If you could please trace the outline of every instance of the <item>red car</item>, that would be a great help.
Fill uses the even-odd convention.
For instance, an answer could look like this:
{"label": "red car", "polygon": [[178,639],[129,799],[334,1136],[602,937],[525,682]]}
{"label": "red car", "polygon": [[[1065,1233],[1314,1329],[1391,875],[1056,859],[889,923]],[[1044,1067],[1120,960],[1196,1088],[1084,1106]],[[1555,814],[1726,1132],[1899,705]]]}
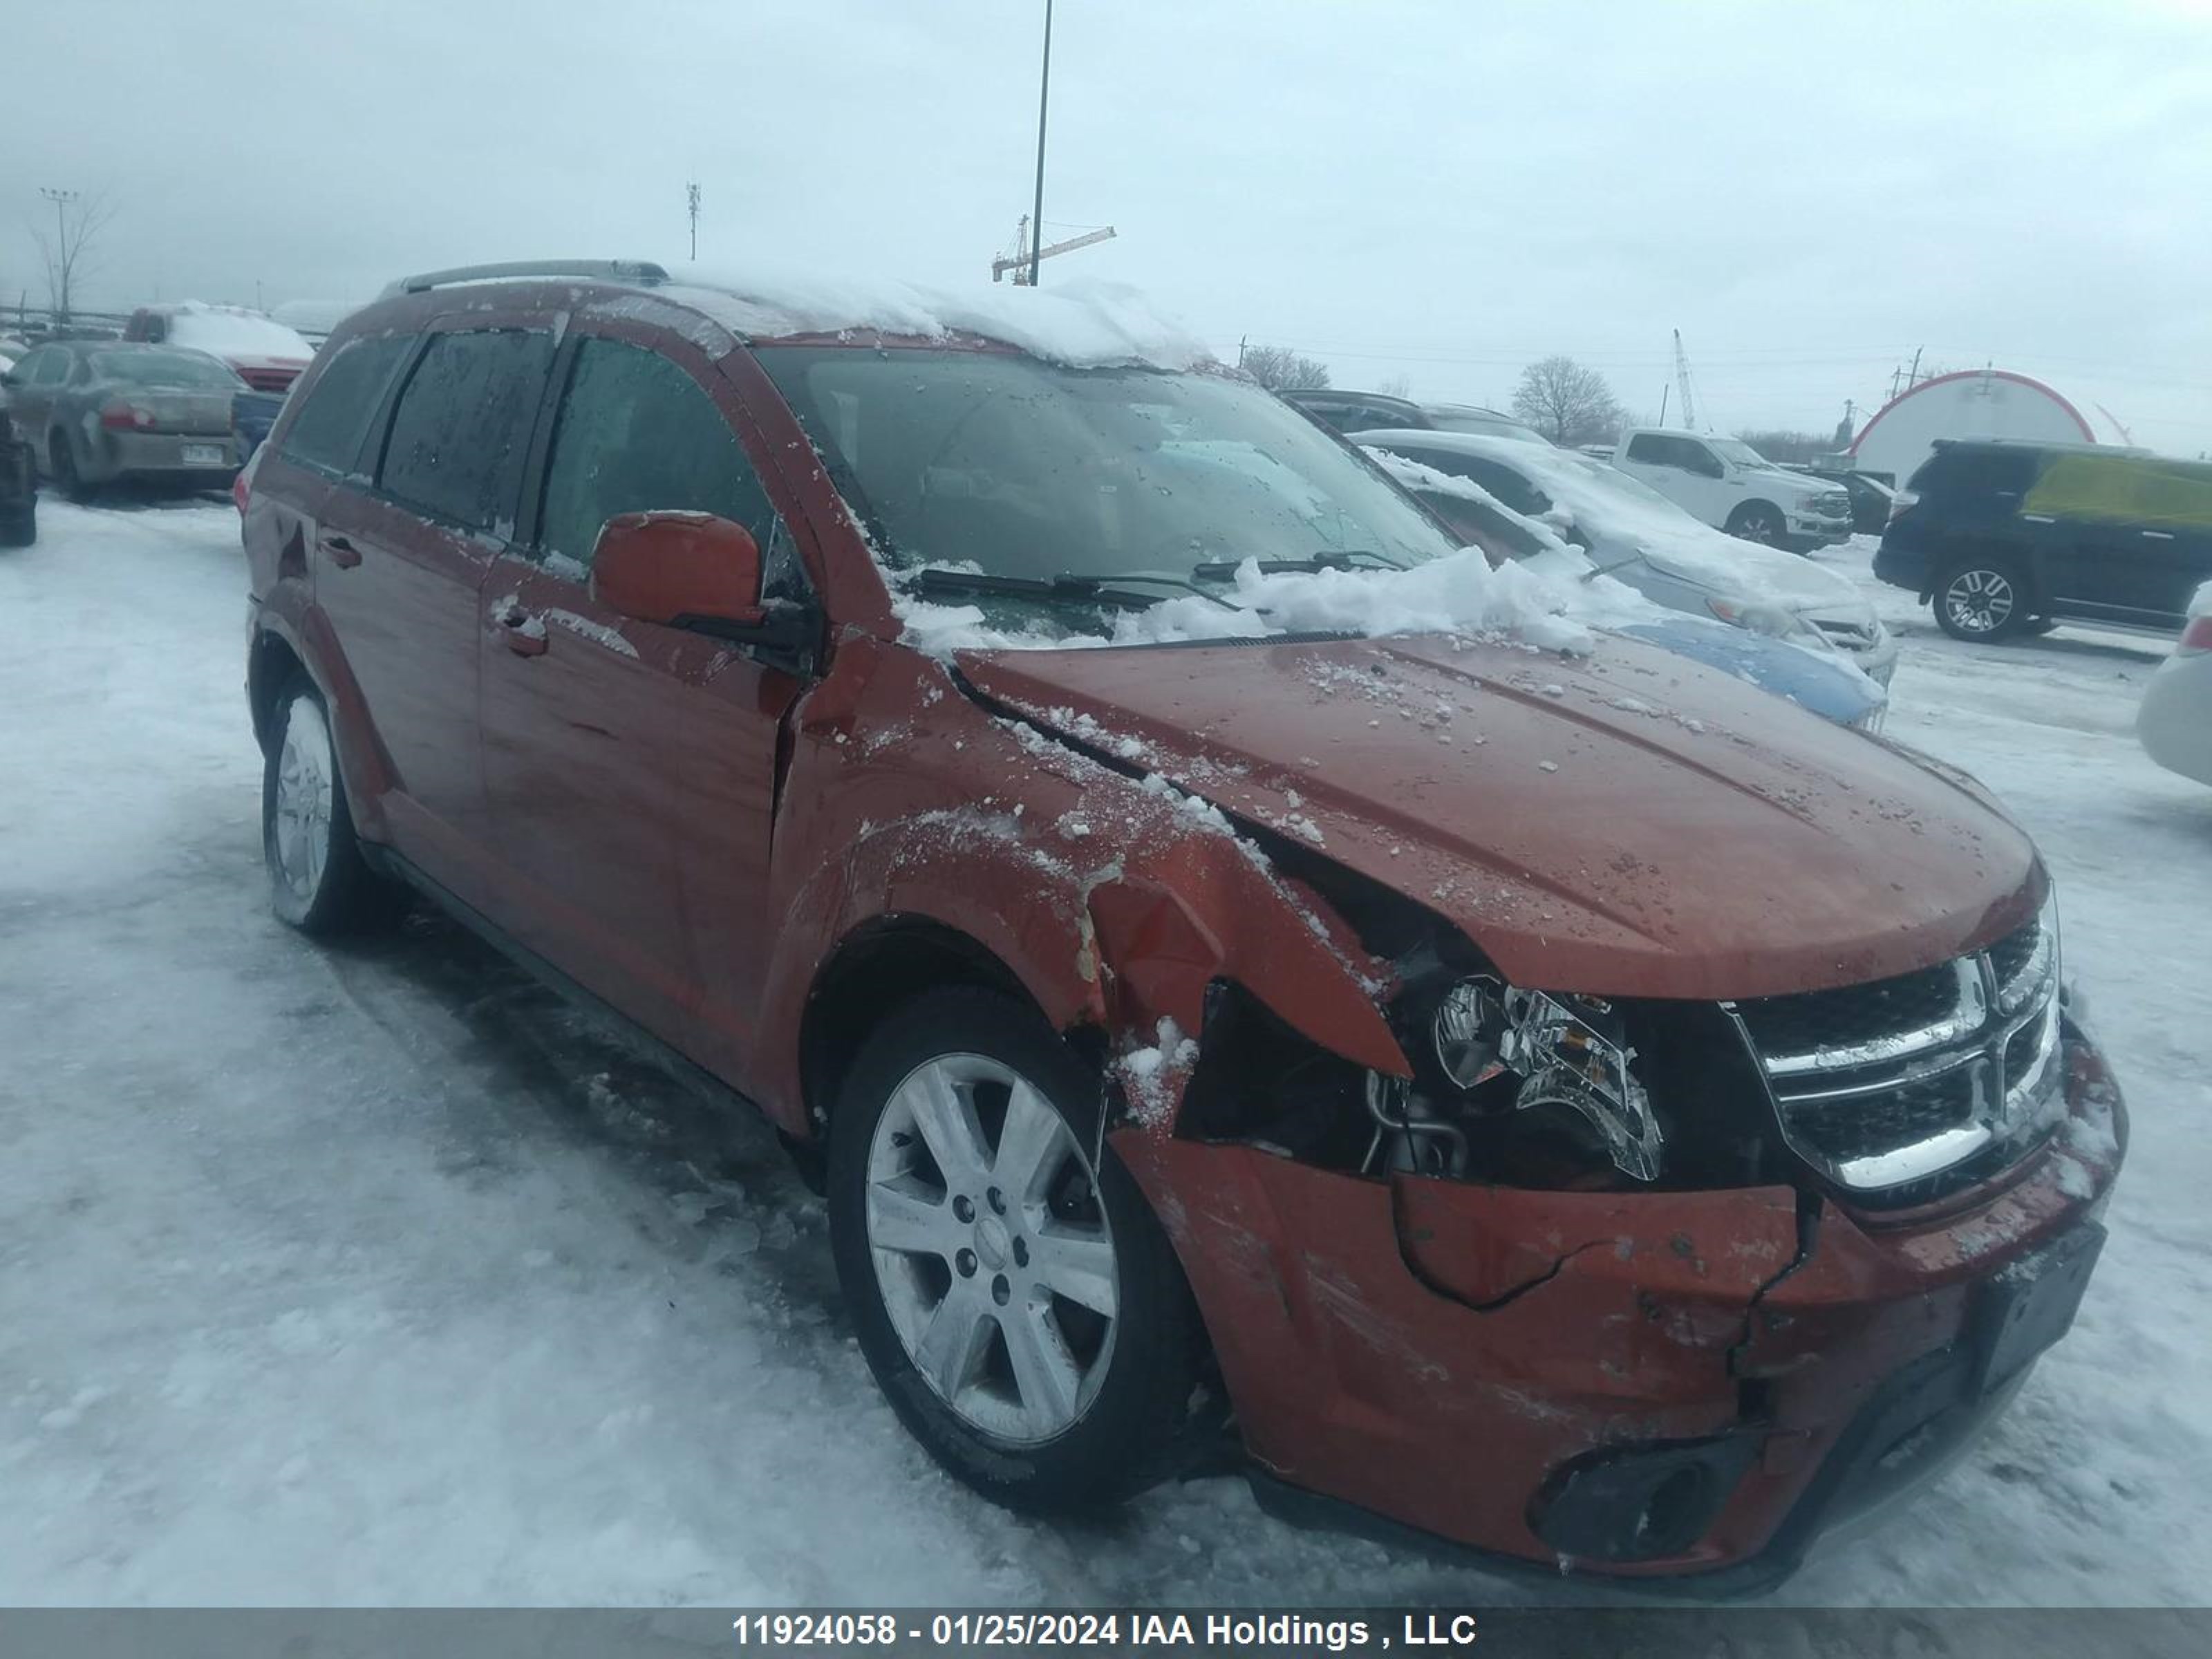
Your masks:
{"label": "red car", "polygon": [[125,340],[170,344],[204,352],[225,362],[256,392],[284,393],[312,360],[315,349],[297,331],[253,309],[189,301],[179,304],[143,307],[133,313],[123,333]]}
{"label": "red car", "polygon": [[1375,1524],[1540,1565],[1729,1591],[1772,1583],[1822,1528],[1942,1467],[2068,1327],[2095,1258],[2125,1121],[2103,1060],[2065,1011],[2051,887],[2031,844],[1971,780],[1678,659],[1607,636],[1573,658],[1497,635],[1269,622],[1233,597],[1275,570],[1334,605],[1408,587],[1456,551],[1432,519],[1348,446],[1236,374],[1129,342],[1124,313],[1030,290],[945,317],[830,292],[804,305],[671,283],[653,266],[494,267],[409,280],[334,333],[263,448],[244,510],[253,596],[248,678],[276,910],[312,933],[367,922],[404,883],[765,1113],[826,1185],[836,1258],[861,1347],[901,1419],[956,1475],[1003,1503],[1048,1510],[1119,1498],[1231,1441],[1267,1498],[1297,1516]]}

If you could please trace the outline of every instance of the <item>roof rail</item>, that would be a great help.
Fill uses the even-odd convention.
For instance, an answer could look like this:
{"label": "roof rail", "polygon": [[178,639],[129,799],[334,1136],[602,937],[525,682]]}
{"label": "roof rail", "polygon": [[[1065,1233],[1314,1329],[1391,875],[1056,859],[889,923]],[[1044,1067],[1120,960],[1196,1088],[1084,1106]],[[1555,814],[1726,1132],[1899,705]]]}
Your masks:
{"label": "roof rail", "polygon": [[573,259],[569,260],[517,261],[458,267],[404,276],[387,284],[380,298],[428,291],[441,287],[471,282],[528,277],[579,277],[647,286],[665,283],[671,279],[665,268],[656,263],[641,261]]}

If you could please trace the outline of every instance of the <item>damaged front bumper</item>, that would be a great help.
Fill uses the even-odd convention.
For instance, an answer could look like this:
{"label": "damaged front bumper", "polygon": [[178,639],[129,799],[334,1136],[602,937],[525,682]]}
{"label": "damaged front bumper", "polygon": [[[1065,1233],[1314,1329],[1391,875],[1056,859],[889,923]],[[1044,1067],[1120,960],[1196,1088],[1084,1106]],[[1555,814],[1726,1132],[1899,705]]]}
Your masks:
{"label": "damaged front bumper", "polygon": [[1385,1181],[1333,1172],[1247,1146],[1120,1131],[1116,1144],[1158,1208],[1202,1306],[1263,1498],[1293,1519],[1354,1525],[1555,1571],[1601,1574],[1702,1595],[1753,1594],[1789,1576],[1819,1534],[1934,1478],[2010,1400],[2037,1355],[2065,1332],[2098,1254],[2100,1215],[2125,1142],[2124,1110],[2100,1055],[2070,1027],[2065,1044],[2067,1115],[2053,1137],[2000,1178],[1937,1207],[1876,1213],[1791,1187],[1675,1192],[1532,1191],[1400,1174]]}

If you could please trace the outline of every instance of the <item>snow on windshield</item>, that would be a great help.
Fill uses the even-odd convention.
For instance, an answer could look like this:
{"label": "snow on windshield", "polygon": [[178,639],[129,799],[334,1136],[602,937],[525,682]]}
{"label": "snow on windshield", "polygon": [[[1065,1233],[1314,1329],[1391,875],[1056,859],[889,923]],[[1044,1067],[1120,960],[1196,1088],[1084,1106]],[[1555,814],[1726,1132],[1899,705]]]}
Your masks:
{"label": "snow on windshield", "polygon": [[266,358],[305,361],[313,356],[313,349],[296,331],[250,309],[187,301],[169,314],[168,342],[228,358]]}
{"label": "snow on windshield", "polygon": [[1855,599],[1844,580],[1789,555],[1753,546],[1705,525],[1662,495],[1605,461],[1571,452],[1506,440],[1454,434],[1448,447],[1501,462],[1534,483],[1554,504],[1546,520],[1561,528],[1577,527],[1605,556],[1604,563],[1620,552],[1642,551],[1692,582],[1745,599],[1778,603],[1793,609],[1834,589],[1833,599],[1841,603]]}
{"label": "snow on windshield", "polygon": [[1585,654],[1594,645],[1592,630],[1674,620],[1674,616],[1613,578],[1595,574],[1595,566],[1547,526],[1513,514],[1477,485],[1397,457],[1378,453],[1376,459],[1401,483],[1476,501],[1520,524],[1545,547],[1537,556],[1493,568],[1481,550],[1470,547],[1407,569],[1325,569],[1311,572],[1262,572],[1256,560],[1246,560],[1216,598],[1177,595],[1144,610],[1116,615],[1104,635],[1042,618],[1023,629],[994,625],[978,606],[948,605],[920,599],[893,583],[893,602],[908,644],[940,658],[964,649],[1035,649],[1175,643],[1310,632],[1352,634],[1369,637],[1436,633],[1486,637],[1509,634],[1534,647]]}
{"label": "snow on windshield", "polygon": [[658,291],[673,301],[696,307],[744,338],[765,339],[786,335],[864,331],[933,339],[963,332],[1011,344],[1043,361],[1070,366],[1144,365],[1180,370],[1214,361],[1212,352],[1180,324],[1160,313],[1139,290],[1124,284],[1082,280],[1057,281],[1049,289],[996,283],[948,289],[763,266],[731,272],[686,270],[680,287]]}

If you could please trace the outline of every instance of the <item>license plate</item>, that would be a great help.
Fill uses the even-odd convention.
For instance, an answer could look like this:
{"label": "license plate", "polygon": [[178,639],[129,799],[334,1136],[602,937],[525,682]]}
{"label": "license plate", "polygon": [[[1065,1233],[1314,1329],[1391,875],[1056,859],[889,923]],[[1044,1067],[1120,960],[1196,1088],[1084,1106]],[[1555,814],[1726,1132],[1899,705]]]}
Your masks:
{"label": "license plate", "polygon": [[2089,1222],[2050,1247],[2004,1269],[1986,1288],[1978,1314],[1983,1391],[1999,1387],[2066,1334],[2082,1297],[2106,1235],[2104,1227]]}
{"label": "license plate", "polygon": [[222,447],[218,445],[197,445],[188,444],[182,447],[181,454],[183,464],[189,465],[219,465],[224,464],[225,457]]}

